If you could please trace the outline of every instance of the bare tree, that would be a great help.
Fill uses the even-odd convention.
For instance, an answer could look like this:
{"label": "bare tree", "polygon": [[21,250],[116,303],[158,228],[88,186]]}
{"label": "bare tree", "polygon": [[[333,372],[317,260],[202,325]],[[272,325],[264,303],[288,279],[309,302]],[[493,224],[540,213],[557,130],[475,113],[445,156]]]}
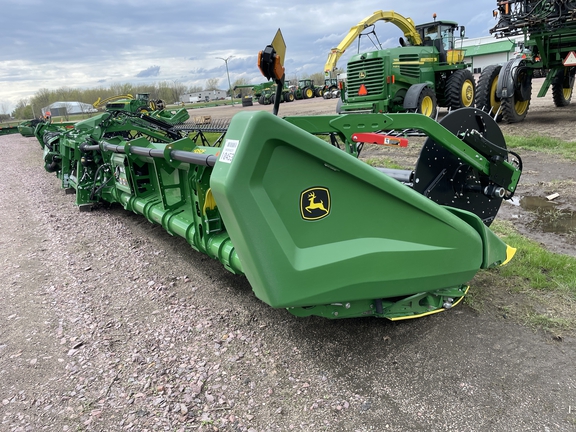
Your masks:
{"label": "bare tree", "polygon": [[324,73],[320,72],[312,74],[311,74],[308,79],[312,79],[315,85],[324,85],[325,80]]}
{"label": "bare tree", "polygon": [[[241,86],[248,85],[248,81],[245,77],[241,77],[237,79],[231,84],[233,89],[237,87],[237,86]],[[235,94],[236,95],[240,95],[240,97],[246,96],[247,95],[251,93],[251,89],[249,88],[241,88],[239,89],[233,90]]]}
{"label": "bare tree", "polygon": [[20,99],[17,103],[15,108],[13,112],[13,117],[22,120],[22,119],[31,118],[33,117],[31,106],[28,104],[28,100],[24,99]]}
{"label": "bare tree", "polygon": [[132,84],[124,83],[126,84],[114,83],[116,84],[112,84],[110,88],[112,91],[110,96],[120,95],[131,94],[135,93]]}
{"label": "bare tree", "polygon": [[210,78],[206,80],[206,86],[205,90],[216,90],[220,87],[218,85],[220,81],[220,79],[216,78]]}
{"label": "bare tree", "polygon": [[64,105],[64,117],[67,122],[68,122],[70,113],[73,112],[74,104],[71,102],[65,102]]}
{"label": "bare tree", "polygon": [[31,101],[32,108],[36,115],[41,116],[41,109],[48,106],[51,103],[55,101],[55,94],[48,89],[44,88],[39,90],[38,90],[34,96]]}
{"label": "bare tree", "polygon": [[4,101],[0,103],[0,122],[4,120],[3,119],[9,118],[9,114],[8,103]]}
{"label": "bare tree", "polygon": [[187,89],[185,85],[177,80],[173,80],[175,81],[172,81],[172,98],[174,102],[179,102],[180,100],[180,96],[185,93]]}

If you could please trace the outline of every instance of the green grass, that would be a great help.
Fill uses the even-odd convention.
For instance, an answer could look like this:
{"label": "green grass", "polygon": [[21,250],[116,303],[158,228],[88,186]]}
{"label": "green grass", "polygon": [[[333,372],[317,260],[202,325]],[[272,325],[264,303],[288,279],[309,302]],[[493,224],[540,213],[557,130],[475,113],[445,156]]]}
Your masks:
{"label": "green grass", "polygon": [[517,249],[516,255],[509,264],[500,268],[500,274],[504,277],[512,277],[521,282],[521,288],[536,290],[561,290],[576,300],[576,258],[566,255],[556,254],[545,249],[538,243],[523,236],[516,232],[512,225],[498,220],[491,227],[494,232],[501,237],[503,241]]}
{"label": "green grass", "polygon": [[21,122],[20,120],[13,120],[15,121],[0,122],[0,126],[1,128],[5,128],[14,126],[18,126]]}
{"label": "green grass", "polygon": [[374,157],[369,157],[362,160],[366,163],[371,166],[377,167],[381,167],[393,169],[406,169],[388,158],[379,156]]}
{"label": "green grass", "polygon": [[[531,326],[552,331],[568,331],[576,334],[576,258],[567,255],[555,254],[545,249],[537,242],[520,235],[509,222],[497,221],[490,228],[508,244],[518,249],[511,263],[497,269],[480,272],[478,279],[484,292],[472,297],[470,306],[484,308],[489,301],[489,297],[499,298],[501,304],[497,307],[501,313],[518,318]],[[521,137],[517,136],[507,136],[506,140],[508,148],[530,150],[558,156],[567,160],[576,161],[576,143],[548,137],[540,136]],[[511,293],[513,298],[507,298],[506,292]]]}
{"label": "green grass", "polygon": [[[207,132],[203,132],[204,137],[205,137],[210,144],[210,146],[213,146],[215,142],[219,139],[222,134],[221,133]],[[196,132],[192,132],[188,134],[188,138],[193,138],[196,134]],[[196,144],[200,146],[203,145],[200,139],[198,139],[196,143]]]}
{"label": "green grass", "polygon": [[570,256],[553,253],[543,248],[538,242],[528,239],[517,232],[511,223],[497,220],[491,225],[491,229],[505,242],[518,250],[512,260],[504,266],[479,272],[471,284],[472,288],[466,299],[466,303],[474,309],[485,312],[490,311],[538,329],[543,329],[557,334],[562,332],[576,334],[576,258]]}
{"label": "green grass", "polygon": [[506,142],[509,149],[526,149],[551,154],[558,155],[564,158],[572,161],[576,161],[576,142],[572,142],[564,141],[559,139],[541,136],[522,137],[518,136],[506,136]]}
{"label": "green grass", "polygon": [[[166,109],[178,109],[183,107],[187,109],[196,109],[203,108],[220,106],[227,105],[232,105],[233,102],[230,100],[213,100],[215,101],[206,102],[188,103],[183,106],[179,105],[168,105]],[[241,105],[242,101],[241,99],[235,98],[234,101],[234,105]]]}

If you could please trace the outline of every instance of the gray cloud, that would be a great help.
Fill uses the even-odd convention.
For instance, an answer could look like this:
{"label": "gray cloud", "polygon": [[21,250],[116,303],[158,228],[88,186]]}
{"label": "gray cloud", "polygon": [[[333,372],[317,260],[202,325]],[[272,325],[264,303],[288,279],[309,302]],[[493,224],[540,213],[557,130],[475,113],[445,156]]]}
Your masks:
{"label": "gray cloud", "polygon": [[144,70],[143,70],[137,74],[136,73],[136,77],[142,78],[151,77],[156,77],[159,75],[160,71],[160,66],[151,66]]}
{"label": "gray cloud", "polygon": [[[125,0],[121,2],[106,0],[46,2],[42,0],[21,0],[17,2],[2,2],[3,29],[0,38],[0,102],[7,101],[14,106],[20,98],[33,96],[40,88],[77,87],[95,87],[105,82],[156,81],[160,75],[167,80],[178,80],[188,85],[201,85],[209,78],[226,79],[225,63],[215,58],[234,56],[228,63],[231,81],[241,76],[255,82],[263,81],[255,62],[257,53],[270,43],[278,28],[282,29],[287,48],[285,63],[287,75],[321,72],[331,48],[337,45],[351,27],[376,10],[395,10],[419,23],[431,21],[433,12],[438,13],[438,19],[451,20],[467,25],[467,37],[486,36],[491,23],[495,0],[479,0],[465,4],[474,7],[474,16],[469,13],[470,7],[454,7],[453,1],[445,0],[407,2],[402,8],[393,3],[380,0],[359,0],[353,3],[335,0],[328,6],[300,0],[277,4],[256,0],[237,2],[225,0],[199,0],[189,3],[173,0]],[[388,23],[378,23],[380,41],[397,40],[399,29]],[[353,43],[339,64],[345,64],[347,55],[356,51]]]}

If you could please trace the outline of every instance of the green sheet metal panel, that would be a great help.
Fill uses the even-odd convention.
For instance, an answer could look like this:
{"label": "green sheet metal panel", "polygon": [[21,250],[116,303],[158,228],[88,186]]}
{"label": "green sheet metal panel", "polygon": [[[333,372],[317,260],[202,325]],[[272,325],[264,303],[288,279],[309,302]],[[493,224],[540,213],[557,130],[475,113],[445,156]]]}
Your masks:
{"label": "green sheet metal panel", "polygon": [[509,52],[513,51],[515,44],[513,41],[505,40],[507,41],[502,41],[465,47],[465,57],[474,57],[476,56],[492,54],[504,52]]}
{"label": "green sheet metal panel", "polygon": [[212,174],[210,184],[227,230],[236,249],[244,271],[258,297],[273,307],[306,306],[364,299],[385,298],[459,286],[470,280],[482,265],[484,255],[482,238],[473,227],[451,212],[402,184],[314,136],[266,112],[246,112],[237,114],[232,120],[224,147]]}

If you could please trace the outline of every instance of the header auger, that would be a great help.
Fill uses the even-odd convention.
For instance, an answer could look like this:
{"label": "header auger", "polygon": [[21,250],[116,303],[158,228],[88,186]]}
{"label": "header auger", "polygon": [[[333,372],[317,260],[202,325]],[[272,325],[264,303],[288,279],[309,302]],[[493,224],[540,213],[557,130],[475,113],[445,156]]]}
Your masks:
{"label": "header auger", "polygon": [[[281,118],[264,111],[239,112],[232,119],[220,146],[201,146],[187,135],[184,122],[174,135],[170,122],[158,119],[156,115],[139,116],[123,111],[109,112],[76,124],[73,130],[36,130],[46,155],[46,165],[62,180],[62,187],[76,192],[76,205],[89,206],[100,202],[115,203],[163,227],[169,234],[183,237],[194,249],[220,261],[228,271],[246,276],[258,298],[275,308],[285,308],[296,316],[315,315],[330,318],[373,316],[395,320],[419,317],[449,309],[460,301],[468,290],[467,284],[479,269],[502,265],[515,253],[488,228],[502,200],[513,196],[522,170],[518,158],[507,151],[500,129],[486,113],[472,108],[451,112],[440,124],[420,114],[353,114]],[[395,130],[417,129],[429,136],[415,171],[378,170],[356,159],[364,144],[359,141],[405,146],[405,140],[394,136]],[[281,55],[273,43],[261,53],[259,66],[266,76],[281,85],[284,75]]]}

